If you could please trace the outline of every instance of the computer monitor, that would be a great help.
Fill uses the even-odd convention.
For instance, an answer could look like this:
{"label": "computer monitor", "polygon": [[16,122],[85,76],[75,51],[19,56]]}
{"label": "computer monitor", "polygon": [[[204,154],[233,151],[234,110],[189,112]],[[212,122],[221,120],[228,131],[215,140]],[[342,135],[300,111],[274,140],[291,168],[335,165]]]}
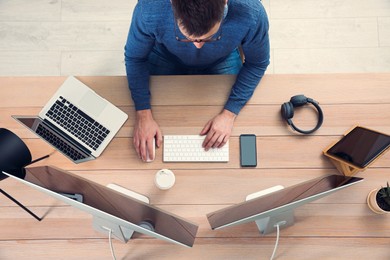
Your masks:
{"label": "computer monitor", "polygon": [[255,221],[261,233],[266,234],[275,230],[276,225],[280,224],[280,227],[286,227],[294,223],[294,217],[293,212],[295,208],[323,197],[339,190],[350,186],[363,180],[362,178],[342,176],[340,175],[328,175],[330,176],[321,177],[314,179],[286,188],[281,186],[274,191],[256,198],[252,198],[244,202],[213,212],[207,215],[208,220],[212,229],[220,229],[225,227],[237,225],[249,222]]}
{"label": "computer monitor", "polygon": [[23,179],[4,172],[2,173],[8,176],[38,190],[92,215],[94,219],[93,224],[95,229],[106,234],[111,230],[114,237],[126,243],[131,237],[134,231],[163,240],[188,247],[192,247],[198,230],[198,226],[170,213],[164,211],[141,201],[125,195],[119,192],[66,171],[50,166],[26,168],[26,173]]}

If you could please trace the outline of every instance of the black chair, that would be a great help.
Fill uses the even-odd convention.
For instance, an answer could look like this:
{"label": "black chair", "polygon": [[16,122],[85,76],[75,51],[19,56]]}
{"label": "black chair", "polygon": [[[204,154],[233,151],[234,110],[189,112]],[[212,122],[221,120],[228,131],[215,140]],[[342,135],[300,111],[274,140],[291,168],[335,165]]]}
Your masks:
{"label": "black chair", "polygon": [[[0,181],[8,177],[2,173],[2,171],[6,172],[19,178],[24,179],[26,173],[25,171],[25,167],[33,163],[43,159],[49,157],[49,155],[42,157],[32,161],[32,157],[30,152],[28,148],[24,142],[16,135],[10,131],[4,128],[0,128]],[[41,219],[15,199],[3,190],[0,188],[0,192],[19,206],[35,218],[40,221]]]}

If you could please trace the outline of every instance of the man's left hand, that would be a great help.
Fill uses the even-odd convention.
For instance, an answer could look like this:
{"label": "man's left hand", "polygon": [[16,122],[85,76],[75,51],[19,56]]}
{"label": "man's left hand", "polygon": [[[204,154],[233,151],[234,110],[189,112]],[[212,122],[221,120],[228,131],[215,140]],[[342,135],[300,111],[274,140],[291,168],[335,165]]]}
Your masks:
{"label": "man's left hand", "polygon": [[209,121],[201,131],[200,135],[204,135],[207,134],[204,141],[202,145],[206,151],[212,148],[221,148],[229,140],[233,127],[234,121],[236,116],[237,115],[225,109],[222,112]]}

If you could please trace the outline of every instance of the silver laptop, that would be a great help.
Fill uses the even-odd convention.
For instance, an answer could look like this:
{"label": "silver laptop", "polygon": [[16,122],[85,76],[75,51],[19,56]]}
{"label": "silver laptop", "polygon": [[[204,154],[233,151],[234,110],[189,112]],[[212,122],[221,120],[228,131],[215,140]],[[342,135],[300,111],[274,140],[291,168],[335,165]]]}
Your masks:
{"label": "silver laptop", "polygon": [[18,121],[27,127],[62,153],[74,162],[77,163],[93,160],[101,154],[127,119],[128,115],[100,96],[84,84],[70,75],[40,112],[38,116],[12,116]]}

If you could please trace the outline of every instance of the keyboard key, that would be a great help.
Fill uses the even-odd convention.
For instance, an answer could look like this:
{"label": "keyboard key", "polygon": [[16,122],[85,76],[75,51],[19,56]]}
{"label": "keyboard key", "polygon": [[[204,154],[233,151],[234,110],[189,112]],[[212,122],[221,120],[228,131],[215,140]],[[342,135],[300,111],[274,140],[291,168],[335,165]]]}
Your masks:
{"label": "keyboard key", "polygon": [[[60,97],[53,105],[46,114],[46,116],[62,127],[75,137],[80,141],[94,150],[97,150],[100,145],[108,135],[111,132],[68,101],[64,98]],[[103,131],[99,130],[103,128]]]}
{"label": "keyboard key", "polygon": [[205,151],[202,145],[205,136],[193,135],[164,135],[163,154],[163,161],[166,162],[229,162],[229,143],[225,144],[222,148],[212,148],[207,151]]}
{"label": "keyboard key", "polygon": [[40,124],[39,124],[37,128],[36,133],[44,139],[54,146],[66,155],[72,159],[76,161],[82,159],[87,158],[87,156],[83,155],[66,143],[61,139],[49,131]]}

